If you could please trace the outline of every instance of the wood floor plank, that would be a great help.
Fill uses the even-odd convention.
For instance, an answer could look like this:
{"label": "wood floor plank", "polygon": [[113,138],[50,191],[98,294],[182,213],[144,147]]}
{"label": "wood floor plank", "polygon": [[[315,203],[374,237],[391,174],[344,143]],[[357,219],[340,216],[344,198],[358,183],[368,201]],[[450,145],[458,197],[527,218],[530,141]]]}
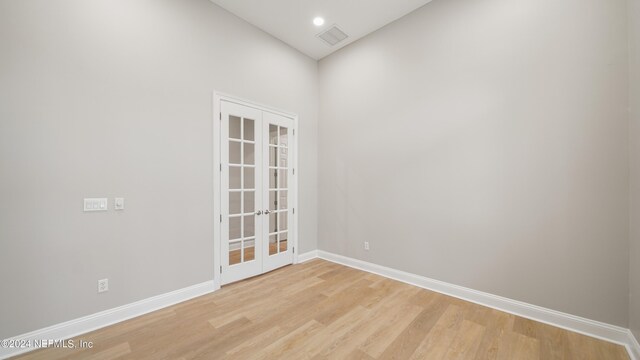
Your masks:
{"label": "wood floor plank", "polygon": [[323,260],[313,260],[303,264],[285,267],[267,274],[228,285],[216,292],[74,338],[93,342],[95,347],[88,349],[47,348],[22,355],[17,359],[154,359],[365,359],[473,359],[478,360],[545,359],[583,360],[596,359],[629,360],[626,350],[621,346],[530,320]]}
{"label": "wood floor plank", "polygon": [[498,359],[511,359],[534,360],[540,360],[540,350],[539,341],[535,338],[526,336],[518,333],[512,332],[505,337],[504,341],[509,343],[509,345],[504,347],[504,351],[499,353]]}
{"label": "wood floor plank", "polygon": [[[408,301],[419,289],[398,283],[399,286],[402,290],[381,302],[371,309],[367,318],[360,319],[354,327],[341,336],[333,336],[327,340],[327,344],[321,352],[314,357],[314,359],[341,358],[351,356],[357,348],[366,349],[366,345],[373,345],[382,346],[382,350],[395,338],[394,334],[400,333],[408,323],[412,321],[423,309],[412,304]],[[386,324],[383,326],[372,326],[372,324]]]}
{"label": "wood floor plank", "polygon": [[383,354],[378,358],[382,359],[406,359],[410,358],[420,344],[445,311],[448,305],[443,297],[433,297],[432,301],[425,305],[425,309],[407,326],[385,350]]}
{"label": "wood floor plank", "polygon": [[469,320],[464,320],[461,325],[446,354],[445,354],[444,359],[451,360],[457,360],[472,359],[474,358],[481,343],[485,331],[485,327]]}
{"label": "wood floor plank", "polygon": [[[359,348],[366,353],[375,358],[379,357],[385,350],[425,308],[415,305],[408,300],[412,295],[416,293],[416,289],[402,285],[405,288],[382,303],[374,310],[374,314],[367,323],[361,324],[367,331],[360,331],[361,336],[366,335]],[[372,323],[388,324],[385,326],[371,326]]]}
{"label": "wood floor plank", "polygon": [[267,314],[256,321],[250,321],[250,326],[243,327],[226,331],[221,331],[224,335],[218,337],[207,344],[197,352],[197,356],[192,356],[192,358],[218,358],[228,351],[247,339],[258,335],[268,330],[277,323],[284,329],[286,334],[298,328],[309,321],[308,312],[308,307],[315,307],[327,298],[321,294],[317,294],[314,296],[310,297],[299,303],[291,302],[283,305],[280,309]]}
{"label": "wood floor plank", "polygon": [[263,332],[255,336],[246,339],[238,345],[227,351],[226,354],[228,359],[246,359],[250,357],[258,351],[258,349],[262,349],[275,341],[272,339],[278,339],[283,337],[288,332],[278,326],[274,326]]}
{"label": "wood floor plank", "polygon": [[372,294],[373,290],[368,286],[371,284],[369,280],[362,279],[343,291],[329,298],[325,301],[317,308],[315,309],[316,313],[314,319],[323,324],[328,325],[353,309],[362,301]]}
{"label": "wood floor plank", "polygon": [[360,350],[356,349],[346,357],[343,359],[348,360],[374,360],[376,359],[372,357],[365,353]]}
{"label": "wood floor plank", "polygon": [[447,352],[457,334],[463,319],[463,311],[461,307],[456,305],[448,305],[447,309],[438,320],[433,328],[418,346],[410,358],[411,360],[430,359],[442,359]]}
{"label": "wood floor plank", "polygon": [[128,343],[123,343],[112,347],[111,347],[100,352],[83,358],[89,360],[107,360],[120,358],[132,352]]}
{"label": "wood floor plank", "polygon": [[495,310],[493,310],[488,315],[490,319],[486,324],[485,329],[485,333],[476,353],[474,360],[493,360],[497,359],[500,344],[506,334],[510,332],[513,327],[513,323],[515,319],[514,315]]}
{"label": "wood floor plank", "polygon": [[290,358],[296,358],[293,354],[301,343],[307,338],[312,336],[317,332],[321,331],[325,326],[315,320],[312,320],[285,336],[279,339],[262,350],[251,356],[253,359],[267,359]]}
{"label": "wood floor plank", "polygon": [[319,354],[326,346],[326,340],[329,338],[341,337],[348,333],[358,324],[361,319],[366,318],[370,315],[370,311],[366,307],[358,306],[345,314],[341,317],[324,327],[318,332],[301,342],[297,351],[291,352],[290,356],[297,359],[310,359]]}

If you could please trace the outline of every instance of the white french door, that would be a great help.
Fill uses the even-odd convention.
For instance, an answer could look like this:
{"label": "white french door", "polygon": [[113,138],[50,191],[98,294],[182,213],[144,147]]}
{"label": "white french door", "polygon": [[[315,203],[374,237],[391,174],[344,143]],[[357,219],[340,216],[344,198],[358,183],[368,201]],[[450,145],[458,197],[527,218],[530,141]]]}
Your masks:
{"label": "white french door", "polygon": [[268,241],[263,242],[263,254],[265,254],[263,264],[263,272],[269,271],[282,266],[292,263],[293,257],[292,245],[290,240],[291,230],[290,225],[293,214],[290,198],[293,193],[290,186],[293,175],[292,146],[292,119],[267,112],[263,112],[263,149],[265,149],[263,168],[264,200],[265,207],[263,235]]}
{"label": "white french door", "polygon": [[220,104],[221,116],[220,142],[221,146],[221,252],[222,256],[221,283],[225,284],[267,272],[293,262],[293,247],[291,239],[293,234],[291,227],[293,215],[292,198],[295,195],[290,185],[294,174],[293,165],[294,148],[293,135],[293,119],[252,107],[222,100]]}

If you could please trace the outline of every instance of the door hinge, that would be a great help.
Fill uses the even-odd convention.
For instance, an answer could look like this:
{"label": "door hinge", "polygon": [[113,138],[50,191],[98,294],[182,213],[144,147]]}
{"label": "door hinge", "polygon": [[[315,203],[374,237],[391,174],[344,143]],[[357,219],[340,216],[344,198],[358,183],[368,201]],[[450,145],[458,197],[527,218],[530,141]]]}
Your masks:
{"label": "door hinge", "polygon": [[220,223],[222,223],[222,216],[220,213]]}
{"label": "door hinge", "polygon": [[293,136],[295,136],[295,129],[293,129]]}
{"label": "door hinge", "polygon": [[295,175],[295,168],[293,168],[293,175]]}
{"label": "door hinge", "polygon": [[220,268],[220,274],[222,274],[223,270],[222,272],[223,267],[221,265]]}
{"label": "door hinge", "polygon": [[220,121],[222,120],[221,113],[219,113],[219,117]]}
{"label": "door hinge", "polygon": [[222,170],[222,166],[221,162],[219,166],[220,170],[221,172]]}
{"label": "door hinge", "polygon": [[295,214],[295,208],[291,209],[293,210],[293,214]]}
{"label": "door hinge", "polygon": [[292,252],[295,253],[295,247],[292,247]]}

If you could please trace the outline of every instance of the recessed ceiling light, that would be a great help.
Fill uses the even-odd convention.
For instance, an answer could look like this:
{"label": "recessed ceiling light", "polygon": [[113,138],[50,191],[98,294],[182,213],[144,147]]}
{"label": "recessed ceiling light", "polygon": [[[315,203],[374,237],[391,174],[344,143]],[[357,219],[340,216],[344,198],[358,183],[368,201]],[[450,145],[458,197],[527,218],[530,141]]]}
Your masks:
{"label": "recessed ceiling light", "polygon": [[322,26],[325,22],[325,20],[321,17],[315,17],[313,20],[313,24],[316,26]]}

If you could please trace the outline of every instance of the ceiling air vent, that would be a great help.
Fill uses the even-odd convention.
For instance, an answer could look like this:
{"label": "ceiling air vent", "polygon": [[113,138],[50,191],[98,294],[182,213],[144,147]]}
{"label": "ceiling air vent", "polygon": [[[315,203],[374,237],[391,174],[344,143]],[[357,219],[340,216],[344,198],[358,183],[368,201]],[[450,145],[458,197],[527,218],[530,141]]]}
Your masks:
{"label": "ceiling air vent", "polygon": [[348,35],[341,30],[335,25],[327,30],[317,35],[321,39],[326,43],[331,46],[333,46],[339,43],[348,38]]}

